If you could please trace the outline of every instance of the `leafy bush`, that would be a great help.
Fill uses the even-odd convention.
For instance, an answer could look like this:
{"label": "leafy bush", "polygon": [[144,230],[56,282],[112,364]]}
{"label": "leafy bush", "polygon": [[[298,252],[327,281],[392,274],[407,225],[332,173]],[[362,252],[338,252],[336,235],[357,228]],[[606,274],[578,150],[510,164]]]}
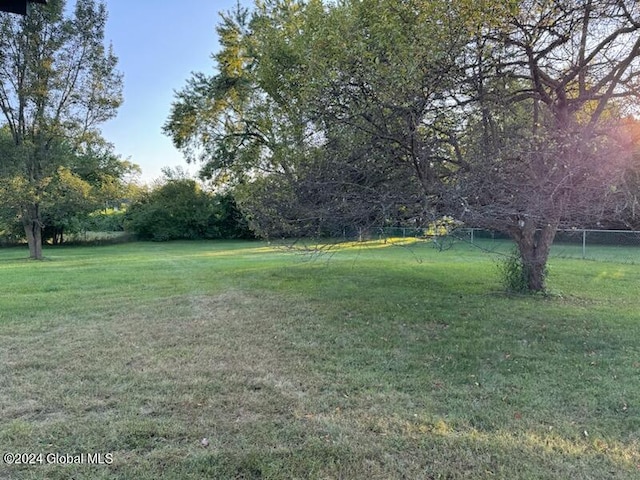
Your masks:
{"label": "leafy bush", "polygon": [[215,223],[218,230],[218,235],[220,238],[233,239],[249,239],[255,237],[249,226],[249,223],[237,205],[233,195],[228,194],[219,194],[214,196],[214,200],[216,208]]}
{"label": "leafy bush", "polygon": [[124,226],[125,210],[106,209],[108,210],[103,210],[90,214],[84,229],[88,231],[99,232],[119,232],[124,231]]}
{"label": "leafy bush", "polygon": [[[531,267],[525,263],[517,249],[515,249],[497,265],[502,278],[503,285],[508,292],[517,293],[529,293],[531,292],[528,281]],[[547,273],[545,268],[544,277]]]}
{"label": "leafy bush", "polygon": [[132,205],[125,214],[124,225],[126,230],[135,234],[142,240],[164,241],[178,239],[233,238],[249,238],[251,234],[231,195],[213,195],[203,191],[193,179],[178,178],[169,180]]}

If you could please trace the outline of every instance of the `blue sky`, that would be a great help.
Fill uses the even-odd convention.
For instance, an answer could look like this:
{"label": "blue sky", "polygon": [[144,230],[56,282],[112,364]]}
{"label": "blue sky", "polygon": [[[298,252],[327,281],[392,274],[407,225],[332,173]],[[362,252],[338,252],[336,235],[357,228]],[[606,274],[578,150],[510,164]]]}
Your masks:
{"label": "blue sky", "polygon": [[[114,145],[117,153],[142,167],[142,181],[148,182],[161,176],[161,167],[188,166],[180,154],[173,146],[169,138],[162,134],[161,128],[169,113],[175,90],[181,89],[193,71],[212,73],[214,65],[210,55],[218,49],[218,41],[215,31],[219,18],[219,13],[231,10],[236,4],[236,0],[105,0],[109,15],[105,37],[107,42],[111,42],[115,53],[119,58],[119,69],[124,75],[124,102],[116,118],[102,125],[103,136]],[[252,0],[240,0],[242,5],[252,6]],[[198,167],[188,167],[189,171],[196,172]]]}

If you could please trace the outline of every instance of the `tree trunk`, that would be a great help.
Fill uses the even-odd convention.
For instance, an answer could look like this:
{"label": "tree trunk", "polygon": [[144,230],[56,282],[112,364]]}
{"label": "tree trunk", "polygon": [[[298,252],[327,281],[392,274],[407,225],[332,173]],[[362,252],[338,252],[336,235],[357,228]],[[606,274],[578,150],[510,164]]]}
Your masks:
{"label": "tree trunk", "polygon": [[63,233],[63,227],[57,228],[59,227],[53,227],[52,229],[51,227],[52,243],[54,245],[60,245],[62,244],[64,240]]}
{"label": "tree trunk", "polygon": [[513,230],[512,235],[517,244],[520,256],[523,266],[523,274],[526,279],[528,291],[533,292],[543,292],[546,287],[545,281],[546,273],[546,267],[550,249],[556,234],[558,222],[554,221],[537,230],[535,223],[530,220],[520,221],[519,228]]}
{"label": "tree trunk", "polygon": [[30,257],[32,259],[39,260],[43,260],[42,249],[42,224],[39,213],[39,205],[35,205],[29,208],[29,218],[25,218],[23,223],[28,244]]}

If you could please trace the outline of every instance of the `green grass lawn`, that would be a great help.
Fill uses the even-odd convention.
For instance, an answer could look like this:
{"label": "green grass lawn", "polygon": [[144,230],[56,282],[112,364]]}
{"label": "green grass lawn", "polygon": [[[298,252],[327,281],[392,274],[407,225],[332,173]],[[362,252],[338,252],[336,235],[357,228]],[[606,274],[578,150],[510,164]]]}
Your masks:
{"label": "green grass lawn", "polygon": [[424,244],[409,247],[378,243],[330,249],[325,255],[295,254],[257,242],[179,242],[166,244],[138,243],[99,247],[49,248],[44,262],[25,261],[25,249],[0,249],[0,273],[3,283],[0,304],[0,440],[2,453],[111,454],[109,465],[47,463],[11,466],[0,462],[0,479],[51,479],[262,479],[638,479],[640,470],[640,266],[625,254],[610,253],[610,261],[584,261],[558,252],[550,261],[550,296],[508,296],[502,292],[494,255],[461,243],[442,253]]}

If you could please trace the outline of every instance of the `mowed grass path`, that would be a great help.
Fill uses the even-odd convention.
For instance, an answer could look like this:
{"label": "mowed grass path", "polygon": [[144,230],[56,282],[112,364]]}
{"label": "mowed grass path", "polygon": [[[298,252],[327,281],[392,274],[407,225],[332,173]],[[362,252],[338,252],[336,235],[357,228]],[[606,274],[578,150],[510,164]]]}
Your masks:
{"label": "mowed grass path", "polygon": [[48,249],[43,263],[24,260],[25,250],[0,249],[0,274],[3,281],[0,304],[0,449],[2,453],[113,454],[111,465],[70,464],[0,465],[0,479],[208,479],[394,479],[640,479],[640,265],[625,262],[599,262],[556,258],[551,261],[551,297],[509,296],[502,293],[493,257],[463,244],[441,253],[424,244],[408,248],[375,243],[332,250],[332,255],[315,257],[287,253],[258,242],[140,243],[105,247]]}

